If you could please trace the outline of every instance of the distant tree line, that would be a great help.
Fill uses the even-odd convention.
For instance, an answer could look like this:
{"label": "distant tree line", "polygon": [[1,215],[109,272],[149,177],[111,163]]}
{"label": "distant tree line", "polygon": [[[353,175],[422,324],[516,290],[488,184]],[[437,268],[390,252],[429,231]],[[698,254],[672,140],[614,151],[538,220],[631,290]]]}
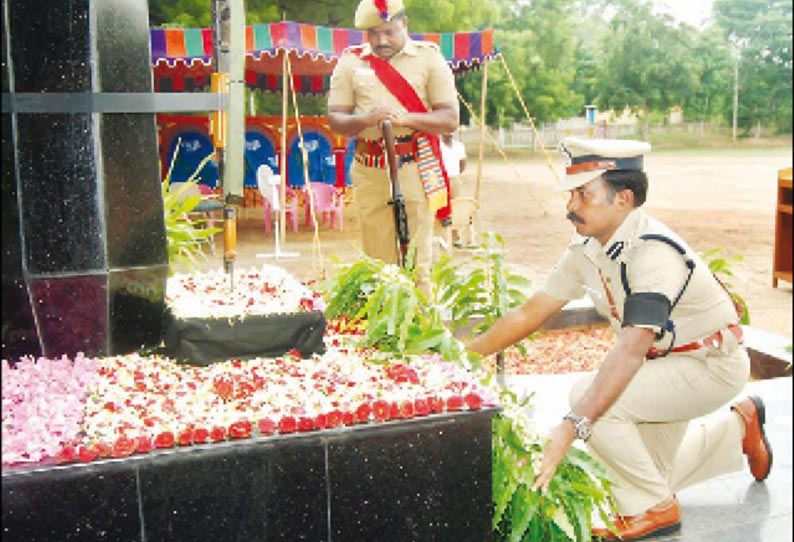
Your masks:
{"label": "distant tree line", "polygon": [[[583,114],[585,105],[592,104],[602,110],[631,108],[647,124],[649,119],[665,117],[673,105],[682,109],[685,120],[731,125],[734,113],[734,94],[738,83],[737,125],[743,134],[762,129],[774,133],[792,132],[792,0],[714,0],[712,20],[701,29],[677,21],[668,15],[655,13],[650,0],[405,0],[411,32],[448,32],[495,28],[495,39],[534,122],[541,123]],[[357,0],[246,0],[247,24],[289,20],[351,28]],[[527,121],[506,69],[494,66],[489,72],[486,121],[494,127]],[[149,0],[151,26],[212,27],[210,0]],[[483,72],[479,69],[462,77],[457,84],[463,98],[476,107],[479,102]],[[279,111],[280,99],[256,92],[257,109],[266,114]],[[324,110],[324,98],[302,98],[302,114],[321,114]],[[462,109],[463,121],[468,120],[467,110]]]}

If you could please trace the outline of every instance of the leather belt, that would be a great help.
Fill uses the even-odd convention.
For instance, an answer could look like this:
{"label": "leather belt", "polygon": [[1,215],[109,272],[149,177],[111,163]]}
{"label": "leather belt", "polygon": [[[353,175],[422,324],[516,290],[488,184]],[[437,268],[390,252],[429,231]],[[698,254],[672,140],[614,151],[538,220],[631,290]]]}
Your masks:
{"label": "leather belt", "polygon": [[[355,160],[364,166],[382,169],[386,169],[386,157],[384,143],[382,139],[376,140],[357,139],[355,147]],[[397,156],[397,166],[400,167],[415,160],[415,143],[411,135],[395,138],[395,152]]]}
{"label": "leather belt", "polygon": [[[356,153],[374,156],[379,156],[385,154],[384,143],[380,140],[356,140]],[[395,153],[398,155],[403,155],[412,154],[414,150],[414,144],[412,136],[407,136],[407,138],[399,138],[395,140]]]}
{"label": "leather belt", "polygon": [[715,332],[700,340],[674,347],[670,350],[650,348],[646,356],[649,360],[666,355],[668,353],[678,353],[692,351],[702,348],[712,348],[717,349],[721,346],[723,339],[723,332],[730,331],[736,338],[740,345],[743,341],[743,331],[741,326],[737,324],[732,324]]}

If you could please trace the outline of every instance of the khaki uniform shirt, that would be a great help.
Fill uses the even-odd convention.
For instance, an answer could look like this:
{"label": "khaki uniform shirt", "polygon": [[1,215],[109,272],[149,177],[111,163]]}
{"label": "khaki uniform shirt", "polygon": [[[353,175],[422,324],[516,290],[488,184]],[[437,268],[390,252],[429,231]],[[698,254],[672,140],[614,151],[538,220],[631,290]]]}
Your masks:
{"label": "khaki uniform shirt", "polygon": [[[666,243],[658,240],[641,240],[640,236],[647,233],[662,234],[677,242],[695,262],[694,273],[681,298],[672,311],[671,318],[676,328],[675,347],[701,339],[730,324],[738,323],[738,318],[731,298],[713,276],[707,265],[673,231],[640,210],[634,210],[616,231],[604,248],[596,239],[576,236],[551,272],[543,288],[545,293],[562,300],[578,299],[586,293],[592,298],[596,311],[608,318],[616,331],[621,328],[626,295],[621,278],[621,262],[625,262],[629,286],[632,292],[651,292],[664,294],[672,304],[684,285],[688,272],[684,259],[678,251]],[[669,332],[654,344],[654,348],[667,349],[672,338]],[[613,297],[619,319],[612,317],[604,282]],[[604,283],[598,273],[600,269]]]}
{"label": "khaki uniform shirt", "polygon": [[[380,106],[400,111],[406,111],[398,99],[383,84],[378,78],[367,61],[360,58],[372,52],[369,43],[363,45],[349,48],[342,54],[331,77],[328,101],[329,106],[354,106],[354,113],[366,112]],[[434,105],[445,103],[458,103],[453,73],[443,57],[437,44],[425,41],[414,41],[408,38],[402,50],[395,54],[389,61],[392,65],[412,86],[428,110],[432,110]],[[378,127],[370,127],[361,131],[357,136],[366,139],[377,140],[382,136]],[[403,127],[395,127],[395,137],[411,134],[411,130]]]}

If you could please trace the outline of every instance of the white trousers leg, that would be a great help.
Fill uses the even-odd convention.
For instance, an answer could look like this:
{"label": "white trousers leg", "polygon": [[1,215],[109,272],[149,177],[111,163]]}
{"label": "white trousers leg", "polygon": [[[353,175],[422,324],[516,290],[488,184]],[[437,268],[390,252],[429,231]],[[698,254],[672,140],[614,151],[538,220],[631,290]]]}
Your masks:
{"label": "white trousers leg", "polygon": [[[743,425],[738,416],[728,410],[726,403],[742,390],[749,376],[749,357],[743,348],[726,343],[721,351],[706,350],[677,354],[646,362],[611,408],[594,424],[592,435],[588,442],[589,452],[604,465],[613,477],[616,502],[619,514],[635,515],[661,502],[680,489],[713,477],[741,469],[743,464],[741,445]],[[591,383],[594,375],[590,374],[573,386],[570,399],[573,409]],[[711,413],[725,405],[725,411],[706,420],[690,421]]]}

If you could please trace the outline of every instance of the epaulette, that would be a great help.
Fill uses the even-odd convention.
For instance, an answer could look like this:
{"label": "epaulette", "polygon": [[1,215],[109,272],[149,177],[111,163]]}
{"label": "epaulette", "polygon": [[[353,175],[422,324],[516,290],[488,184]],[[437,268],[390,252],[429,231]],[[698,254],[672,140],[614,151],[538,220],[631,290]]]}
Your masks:
{"label": "epaulette", "polygon": [[436,42],[424,40],[418,40],[414,42],[417,46],[419,48],[425,48],[434,49],[440,51],[440,47]]}
{"label": "epaulette", "polygon": [[352,54],[356,56],[360,56],[363,53],[365,45],[361,44],[359,45],[352,45],[347,47],[343,50],[343,54],[348,53]]}
{"label": "epaulette", "polygon": [[569,246],[583,246],[588,243],[591,238],[577,233],[573,233],[571,238],[569,241]]}

